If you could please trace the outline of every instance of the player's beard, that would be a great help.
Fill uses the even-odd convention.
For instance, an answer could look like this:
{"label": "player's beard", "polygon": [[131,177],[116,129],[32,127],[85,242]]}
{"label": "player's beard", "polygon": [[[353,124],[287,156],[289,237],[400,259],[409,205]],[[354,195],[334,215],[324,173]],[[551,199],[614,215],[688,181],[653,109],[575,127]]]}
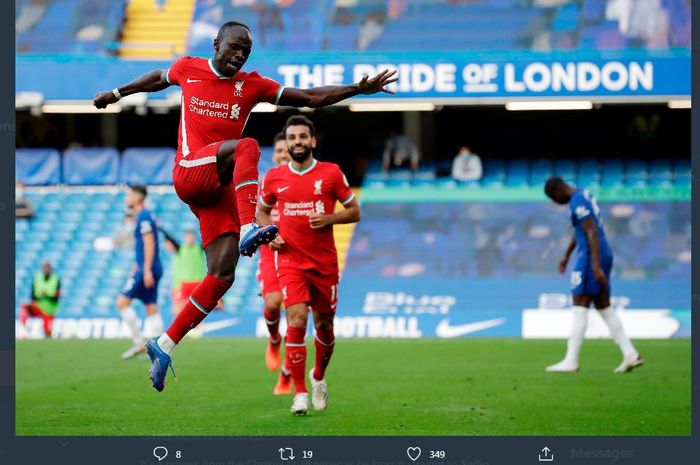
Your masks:
{"label": "player's beard", "polygon": [[313,150],[311,146],[302,146],[305,150],[302,152],[296,152],[293,150],[299,146],[297,146],[289,149],[288,151],[291,158],[296,162],[301,164],[308,160],[308,159],[312,154],[312,150]]}

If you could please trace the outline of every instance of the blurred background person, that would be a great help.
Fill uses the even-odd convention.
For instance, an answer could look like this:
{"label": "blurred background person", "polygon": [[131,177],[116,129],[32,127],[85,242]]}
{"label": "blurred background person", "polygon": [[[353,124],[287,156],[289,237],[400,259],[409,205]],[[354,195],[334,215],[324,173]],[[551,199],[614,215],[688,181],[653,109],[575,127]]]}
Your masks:
{"label": "blurred background person", "polygon": [[15,214],[16,218],[30,218],[34,217],[35,213],[34,207],[32,201],[28,198],[24,196],[24,183],[18,182],[15,189]]}
{"label": "blurred background person", "polygon": [[42,271],[38,273],[34,276],[31,292],[30,302],[22,305],[20,311],[20,321],[22,328],[22,337],[26,339],[26,326],[27,320],[31,317],[43,319],[43,329],[46,337],[51,337],[54,318],[59,309],[60,286],[61,285],[59,276],[53,272],[52,266],[47,260],[41,263]]}
{"label": "blurred background person", "polygon": [[454,159],[452,167],[452,177],[457,180],[466,181],[476,181],[481,179],[483,175],[483,171],[481,158],[476,154],[471,152],[470,148],[466,146],[462,146]]}
{"label": "blurred background person", "polygon": [[389,133],[384,150],[382,160],[382,168],[385,172],[393,168],[403,168],[408,167],[415,172],[418,169],[419,161],[421,157],[418,149],[411,139],[404,135],[392,130]]}

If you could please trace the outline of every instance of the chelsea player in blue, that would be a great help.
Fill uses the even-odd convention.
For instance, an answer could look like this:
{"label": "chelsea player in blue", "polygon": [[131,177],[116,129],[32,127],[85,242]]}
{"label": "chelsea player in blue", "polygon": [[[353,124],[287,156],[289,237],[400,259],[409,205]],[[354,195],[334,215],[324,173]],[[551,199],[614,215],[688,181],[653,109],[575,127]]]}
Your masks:
{"label": "chelsea player in blue", "polygon": [[[147,187],[140,185],[131,185],[128,190],[125,198],[127,207],[132,211],[135,218],[135,251],[136,259],[126,283],[117,299],[116,304],[122,319],[126,324],[131,334],[133,343],[132,347],[122,354],[123,359],[129,359],[145,351],[145,338],[155,337],[163,332],[163,321],[158,309],[157,302],[158,283],[162,275],[163,270],[159,255],[158,228],[153,214],[145,208],[145,202],[147,195]],[[131,305],[133,299],[141,300],[145,306],[146,314],[142,333],[138,317]]]}
{"label": "chelsea player in blue", "polygon": [[545,369],[550,372],[576,372],[579,368],[578,358],[587,326],[588,308],[593,304],[608,327],[612,338],[622,351],[623,361],[613,372],[622,374],[643,364],[643,360],[627,336],[617,314],[610,306],[610,275],[613,263],[613,253],[606,239],[597,203],[587,190],[576,188],[566,183],[561,177],[549,177],[545,185],[545,193],[555,203],[569,206],[570,218],[575,231],[563,258],[559,263],[559,272],[563,274],[574,249],[578,247],[577,259],[571,275],[573,324],[564,360]]}

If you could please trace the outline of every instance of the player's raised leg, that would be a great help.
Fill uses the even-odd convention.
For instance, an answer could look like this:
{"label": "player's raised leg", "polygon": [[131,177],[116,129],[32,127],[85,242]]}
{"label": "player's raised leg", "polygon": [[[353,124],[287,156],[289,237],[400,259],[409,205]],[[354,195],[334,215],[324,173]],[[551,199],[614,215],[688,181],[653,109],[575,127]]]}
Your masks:
{"label": "player's raised leg", "polygon": [[306,360],[307,352],[305,342],[308,308],[306,303],[297,303],[287,307],[288,323],[285,346],[286,356],[286,364],[290,371],[295,390],[295,395],[291,411],[295,415],[304,415],[308,412],[309,404],[308,393],[305,381]]}
{"label": "player's raised leg", "polygon": [[159,338],[150,340],[147,345],[148,352],[152,362],[151,375],[154,388],[160,392],[164,389],[167,370],[171,365],[171,356],[174,348],[190,330],[196,326],[209,314],[233,283],[238,256],[238,244],[237,237],[232,233],[227,233],[216,238],[204,247],[207,263],[208,272],[202,281],[192,292],[188,301],[171,325]]}
{"label": "player's raised leg", "polygon": [[217,154],[217,168],[221,184],[225,185],[233,181],[240,226],[240,239],[239,246],[241,255],[252,256],[258,247],[272,241],[278,232],[277,226],[272,225],[261,228],[254,223],[256,210],[259,179],[258,166],[260,154],[260,148],[257,142],[251,138],[244,138],[239,140],[229,140],[220,144]]}

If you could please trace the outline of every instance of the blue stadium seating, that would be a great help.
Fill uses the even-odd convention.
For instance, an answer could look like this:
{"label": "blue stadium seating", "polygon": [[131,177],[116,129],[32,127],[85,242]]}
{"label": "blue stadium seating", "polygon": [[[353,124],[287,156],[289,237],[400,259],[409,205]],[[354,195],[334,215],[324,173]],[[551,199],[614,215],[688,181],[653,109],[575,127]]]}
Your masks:
{"label": "blue stadium seating", "polygon": [[59,152],[54,149],[16,149],[15,154],[16,179],[30,186],[57,184],[61,182],[61,161]]}
{"label": "blue stadium seating", "polygon": [[127,184],[137,184],[166,185],[172,183],[172,175],[175,153],[175,149],[165,148],[130,148],[123,152],[120,168],[120,182]]}
{"label": "blue stadium seating", "polygon": [[408,170],[393,170],[388,173],[382,172],[379,163],[371,163],[363,183],[363,187],[371,188],[394,187],[425,187],[438,186],[443,188],[466,187],[476,188],[525,187],[541,187],[549,176],[557,175],[574,184],[587,187],[654,187],[689,186],[691,177],[689,159],[657,159],[650,162],[634,159],[624,161],[618,158],[603,158],[565,159],[551,160],[547,159],[533,160],[509,160],[489,159],[483,160],[484,175],[480,181],[458,182],[445,174],[450,172],[451,160],[440,161],[434,165],[426,164],[414,175]]}
{"label": "blue stadium seating", "polygon": [[[198,0],[196,7],[190,37],[190,53],[210,53],[211,41],[222,18],[235,18],[252,26],[257,49],[276,51],[344,51],[358,49],[358,38],[363,37],[363,25],[371,19],[380,30],[379,36],[369,42],[367,49],[373,51],[530,49],[537,37],[552,36],[552,48],[623,48],[639,45],[621,33],[618,22],[605,20],[605,0],[572,0],[556,8],[541,8],[520,0],[484,0],[459,4],[446,0],[417,0],[405,3],[404,8],[393,8],[382,0],[359,0],[351,5],[335,7],[333,0],[297,0],[278,8],[278,16],[273,15],[268,3],[266,14],[259,6],[232,6],[229,0]],[[669,43],[673,46],[690,47],[690,12],[684,0],[663,0],[662,5],[669,14],[671,25]],[[415,32],[420,27],[421,35]]]}
{"label": "blue stadium seating", "polygon": [[117,41],[124,17],[126,0],[47,0],[43,2],[33,2],[29,0],[16,0],[16,24],[20,25],[31,15],[23,16],[30,8],[42,10],[36,14],[39,21],[29,21],[16,34],[16,52],[21,53],[104,53],[110,43]]}
{"label": "blue stadium seating", "polygon": [[[110,252],[99,252],[94,249],[93,242],[96,237],[114,237],[122,225],[124,214],[124,190],[115,193],[102,191],[94,192],[87,188],[76,187],[65,190],[60,188],[44,193],[32,191],[27,194],[36,206],[37,216],[32,220],[17,219],[15,224],[16,250],[16,305],[28,301],[32,279],[42,260],[50,260],[61,277],[63,291],[62,316],[116,316],[114,302],[125,281],[133,260],[133,249],[117,249]],[[170,218],[167,231],[180,239],[187,228],[197,230],[195,217],[170,188],[163,192],[152,191],[149,200],[156,215]],[[257,297],[258,285],[255,277],[257,260],[245,260],[239,262],[234,294],[245,298],[225,299],[225,312],[258,311],[261,303]],[[168,316],[172,305],[170,291],[171,275],[170,271],[171,255],[161,247],[161,258],[166,268],[159,295],[159,303]],[[81,214],[75,214],[74,207],[78,201],[85,204]],[[248,302],[252,307],[241,308],[242,302]]]}
{"label": "blue stadium seating", "polygon": [[119,158],[118,153],[115,149],[105,148],[78,148],[65,150],[63,158],[63,167],[64,179],[67,184],[76,185],[116,184],[118,182]]}

